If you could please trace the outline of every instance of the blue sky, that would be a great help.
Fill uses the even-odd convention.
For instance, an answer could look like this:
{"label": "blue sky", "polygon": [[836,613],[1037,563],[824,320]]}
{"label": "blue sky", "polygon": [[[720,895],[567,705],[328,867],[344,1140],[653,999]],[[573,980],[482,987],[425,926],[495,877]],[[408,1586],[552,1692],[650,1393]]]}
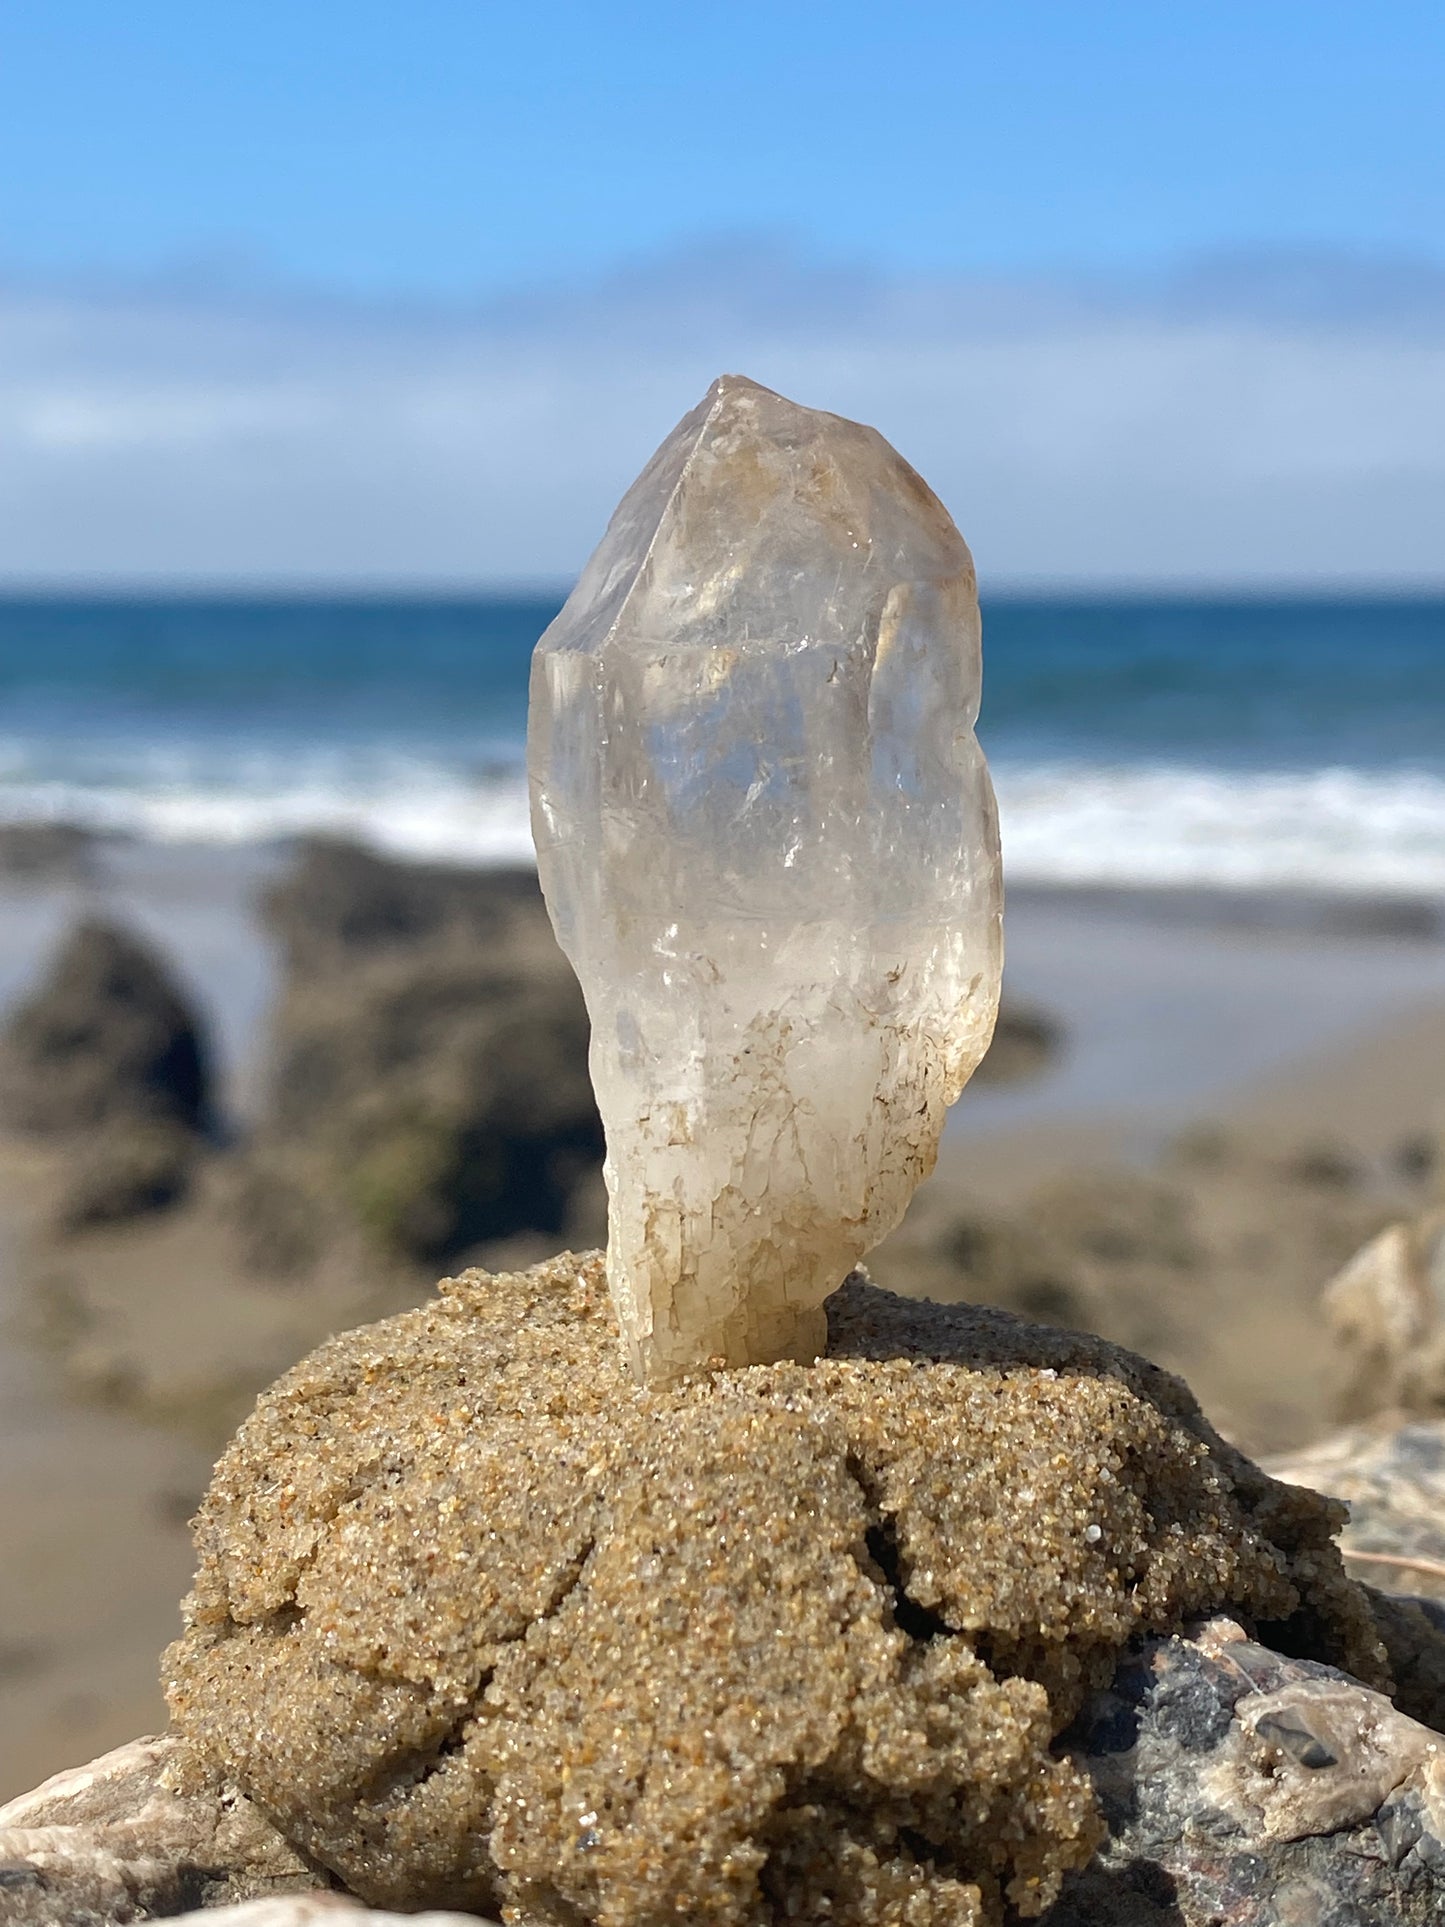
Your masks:
{"label": "blue sky", "polygon": [[360,291],[457,294],[565,276],[711,232],[781,230],[822,251],[901,271],[1127,265],[1224,246],[1310,243],[1435,254],[1445,229],[1440,102],[1445,98],[1445,8],[1396,0],[1112,4],[1107,0],[860,4],[512,4],[510,0],[247,0],[246,6],[11,0],[0,16],[0,253],[13,269],[159,271],[214,261]]}
{"label": "blue sky", "polygon": [[447,580],[564,575],[579,563],[632,469],[720,367],[740,367],[816,403],[870,416],[925,468],[1001,579],[1393,579],[1445,572],[1445,165],[1445,8],[1435,3],[959,4],[501,5],[488,0],[249,0],[245,6],[0,1],[0,579],[60,576]]}

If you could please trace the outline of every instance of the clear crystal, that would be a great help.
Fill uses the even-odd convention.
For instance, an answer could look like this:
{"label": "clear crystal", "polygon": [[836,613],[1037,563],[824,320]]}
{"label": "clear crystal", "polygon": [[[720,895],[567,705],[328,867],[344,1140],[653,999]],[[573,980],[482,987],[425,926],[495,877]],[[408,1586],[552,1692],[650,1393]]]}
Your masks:
{"label": "clear crystal", "polygon": [[998,837],[991,785],[974,732],[980,685],[979,619],[972,559],[946,510],[878,433],[729,375],[673,431],[627,493],[565,607],[538,644],[532,670],[529,757],[539,871],[557,933],[582,982],[592,1022],[591,1070],[608,1142],[609,1280],[634,1372],[654,1383],[717,1360],[731,1365],[816,1356],[826,1336],[822,1302],[898,1219],[934,1160],[945,1113],[986,1050],[996,1013],[1001,957]]}

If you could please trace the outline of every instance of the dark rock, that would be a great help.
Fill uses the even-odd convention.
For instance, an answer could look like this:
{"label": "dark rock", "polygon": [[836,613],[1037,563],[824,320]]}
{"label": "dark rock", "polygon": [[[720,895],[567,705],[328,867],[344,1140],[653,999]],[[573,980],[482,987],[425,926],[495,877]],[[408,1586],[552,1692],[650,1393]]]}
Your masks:
{"label": "dark rock", "polygon": [[363,1228],[377,1250],[412,1262],[446,1262],[477,1244],[534,1232],[559,1240],[589,1202],[603,1147],[587,1066],[588,1025],[580,990],[554,939],[535,877],[531,872],[469,872],[398,864],[343,846],[312,843],[303,850],[295,873],[269,897],[268,914],[291,971],[275,1020],[269,1107],[252,1149],[250,1174],[237,1191],[238,1221],[255,1268],[285,1275],[309,1264],[329,1211]]}
{"label": "dark rock", "polygon": [[164,1121],[195,1133],[206,1127],[211,1109],[210,1070],[198,1018],[156,954],[137,937],[107,922],[86,919],[71,932],[37,992],[12,1015],[0,1040],[0,1113],[12,1127],[46,1137],[60,1137],[89,1132],[118,1120]]}
{"label": "dark rock", "polygon": [[[295,989],[286,998],[276,1026],[271,1113],[260,1143],[274,1161],[280,1145],[296,1146],[293,1172],[308,1170],[381,1247],[417,1260],[446,1259],[475,1243],[525,1230],[562,1233],[572,1190],[601,1157],[601,1135],[586,1069],[587,1022],[579,991],[570,975],[530,971],[479,951],[447,945],[412,959],[388,960],[322,987]],[[273,1189],[283,1238],[294,1237],[296,1202]]]}
{"label": "dark rock", "polygon": [[1186,1637],[1148,1640],[1121,1666],[1110,1688],[1094,1696],[1062,1744],[1095,1783],[1110,1837],[1089,1867],[1066,1878],[1062,1897],[1044,1918],[1048,1927],[1389,1927],[1424,1927],[1445,1917],[1445,1804],[1441,1800],[1440,1736],[1342,1672],[1271,1650],[1228,1619],[1215,1619]]}
{"label": "dark rock", "polygon": [[262,906],[266,924],[280,945],[289,975],[296,979],[332,977],[344,969],[388,955],[412,954],[446,936],[460,937],[479,950],[493,951],[518,944],[542,952],[556,948],[534,870],[477,870],[394,861],[348,843],[317,838],[304,841],[287,876],[267,892]]}
{"label": "dark rock", "polygon": [[1410,1183],[1421,1183],[1433,1178],[1440,1169],[1442,1161],[1440,1135],[1433,1131],[1425,1130],[1406,1135],[1395,1147],[1392,1160],[1397,1171]]}

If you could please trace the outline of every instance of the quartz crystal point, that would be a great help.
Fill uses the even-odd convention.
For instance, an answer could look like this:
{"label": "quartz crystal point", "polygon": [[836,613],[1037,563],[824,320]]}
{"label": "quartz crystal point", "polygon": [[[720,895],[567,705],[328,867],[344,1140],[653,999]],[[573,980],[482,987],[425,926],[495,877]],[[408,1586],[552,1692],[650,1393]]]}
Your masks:
{"label": "quartz crystal point", "polygon": [[895,1224],[933,1163],[945,1113],[984,1054],[995,1021],[1001,960],[999,853],[991,783],[973,731],[980,689],[979,619],[971,555],[944,508],[875,430],[794,404],[742,377],[723,377],[665,441],[625,496],[572,594],[534,652],[529,733],[533,826],[542,883],[558,935],[582,982],[592,1022],[591,1071],[607,1137],[608,1280],[635,1375],[662,1384],[696,1367],[816,1357],[825,1339],[824,1299]]}

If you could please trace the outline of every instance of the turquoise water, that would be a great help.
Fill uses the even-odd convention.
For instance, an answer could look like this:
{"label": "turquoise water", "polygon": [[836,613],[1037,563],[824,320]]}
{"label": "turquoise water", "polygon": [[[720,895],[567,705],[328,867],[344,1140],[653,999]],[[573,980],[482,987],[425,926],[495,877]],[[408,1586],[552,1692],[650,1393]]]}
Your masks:
{"label": "turquoise water", "polygon": [[[1100,599],[997,599],[985,605],[986,700],[980,729],[999,783],[1009,871],[1017,879],[1445,890],[1445,599]],[[520,764],[529,650],[561,599],[0,599],[0,818],[66,817],[168,839],[239,841],[317,828],[347,831],[402,851],[480,861],[517,859],[528,852]]]}

